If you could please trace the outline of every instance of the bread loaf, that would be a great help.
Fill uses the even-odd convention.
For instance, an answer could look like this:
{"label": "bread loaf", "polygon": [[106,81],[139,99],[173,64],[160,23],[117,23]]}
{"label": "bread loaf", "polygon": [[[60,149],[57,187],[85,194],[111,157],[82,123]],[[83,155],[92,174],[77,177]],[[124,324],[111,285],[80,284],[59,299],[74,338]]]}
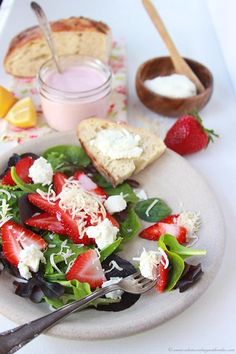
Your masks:
{"label": "bread loaf", "polygon": [[[121,183],[132,175],[139,172],[163,154],[166,148],[164,142],[157,136],[141,128],[135,128],[126,124],[115,123],[111,121],[97,118],[90,118],[82,121],[78,124],[77,134],[80,142],[83,147],[97,169],[113,186],[115,186]],[[140,136],[139,147],[143,150],[140,156],[136,158],[126,158],[112,159],[101,151],[93,142],[99,132],[103,130],[107,130],[110,129],[114,129],[120,131],[127,131],[134,135]],[[114,139],[114,144],[118,143]]]}
{"label": "bread loaf", "polygon": [[[71,17],[71,18],[59,20],[51,23],[52,30],[56,48],[59,55],[82,55],[94,57],[106,62],[108,61],[111,49],[112,41],[110,28],[104,23],[82,17]],[[36,75],[41,65],[51,57],[48,47],[39,27],[35,26],[25,30],[12,39],[7,53],[4,60],[4,66],[7,73],[20,77],[32,77]]]}

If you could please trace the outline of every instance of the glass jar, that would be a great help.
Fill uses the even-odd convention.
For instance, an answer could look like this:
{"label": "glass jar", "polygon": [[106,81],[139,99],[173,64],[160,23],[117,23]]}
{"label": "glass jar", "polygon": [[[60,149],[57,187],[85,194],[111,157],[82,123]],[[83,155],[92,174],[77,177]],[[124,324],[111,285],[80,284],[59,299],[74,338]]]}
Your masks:
{"label": "glass jar", "polygon": [[109,106],[109,98],[111,90],[112,78],[112,73],[109,67],[99,60],[90,57],[74,56],[62,56],[60,59],[60,66],[63,72],[59,74],[52,59],[44,63],[40,69],[38,75],[39,90],[40,94],[43,113],[49,125],[53,128],[59,131],[65,131],[74,130],[82,119],[94,116],[104,118],[106,117]]}

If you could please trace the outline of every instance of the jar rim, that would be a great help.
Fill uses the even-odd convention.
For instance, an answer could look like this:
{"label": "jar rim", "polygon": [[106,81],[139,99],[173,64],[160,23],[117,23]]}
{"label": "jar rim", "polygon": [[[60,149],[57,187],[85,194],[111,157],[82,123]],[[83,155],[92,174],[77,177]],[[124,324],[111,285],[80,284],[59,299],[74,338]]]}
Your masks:
{"label": "jar rim", "polygon": [[112,77],[112,72],[109,66],[100,60],[99,59],[87,56],[69,55],[64,55],[59,57],[59,59],[74,59],[79,64],[85,64],[83,65],[90,64],[89,66],[94,67],[103,71],[107,73],[107,77],[105,81],[100,85],[92,89],[80,91],[69,91],[58,89],[47,84],[44,80],[42,76],[43,74],[43,70],[47,68],[50,64],[54,64],[55,71],[57,70],[52,58],[43,63],[40,68],[37,75],[37,79],[41,89],[49,94],[52,94],[59,97],[67,96],[67,98],[84,98],[89,97],[95,95],[99,93],[105,89],[109,88]]}

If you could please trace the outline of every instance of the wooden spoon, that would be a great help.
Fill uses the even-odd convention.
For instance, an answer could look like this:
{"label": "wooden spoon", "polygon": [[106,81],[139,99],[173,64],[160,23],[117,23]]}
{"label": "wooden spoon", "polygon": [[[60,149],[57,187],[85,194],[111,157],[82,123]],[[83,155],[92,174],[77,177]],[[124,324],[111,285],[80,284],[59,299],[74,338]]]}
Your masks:
{"label": "wooden spoon", "polygon": [[199,93],[202,93],[205,89],[201,82],[195,74],[190,67],[182,57],[178,51],[165,26],[161,18],[156,9],[150,0],[142,0],[144,6],[148,14],[154,25],[157,29],[166,46],[168,50],[174,66],[176,73],[184,75],[188,77],[196,86]]}

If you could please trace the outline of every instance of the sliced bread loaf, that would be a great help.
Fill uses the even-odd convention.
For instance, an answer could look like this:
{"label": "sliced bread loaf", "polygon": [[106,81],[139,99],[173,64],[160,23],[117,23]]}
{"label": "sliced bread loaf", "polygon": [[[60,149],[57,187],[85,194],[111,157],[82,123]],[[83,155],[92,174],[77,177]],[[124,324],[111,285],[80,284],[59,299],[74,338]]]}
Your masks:
{"label": "sliced bread loaf", "polygon": [[[166,148],[164,142],[157,136],[141,128],[135,128],[126,124],[121,124],[98,118],[90,118],[80,122],[77,131],[78,137],[81,144],[97,169],[113,186],[115,186],[121,183],[132,175],[139,172],[163,154]],[[126,157],[122,157],[123,150],[119,152],[119,146],[116,145],[126,141],[124,140],[116,139],[115,132],[116,131],[128,136],[135,137],[138,142],[135,148],[139,150],[135,156],[129,156],[129,150],[125,151]],[[97,143],[97,138],[105,131],[110,131],[114,137],[109,149],[105,151],[100,148]],[[113,148],[117,149],[121,156],[112,157]]]}
{"label": "sliced bread loaf", "polygon": [[[110,54],[112,43],[111,29],[106,24],[90,19],[82,17],[70,17],[72,18],[62,19],[51,23],[51,27],[54,40],[58,55],[82,55],[94,57],[106,62],[108,61]],[[51,55],[46,42],[39,27],[35,26],[25,30],[12,39],[7,53],[4,60],[4,65],[6,72],[15,76],[24,77],[32,77],[36,75],[41,65],[52,56]]]}

